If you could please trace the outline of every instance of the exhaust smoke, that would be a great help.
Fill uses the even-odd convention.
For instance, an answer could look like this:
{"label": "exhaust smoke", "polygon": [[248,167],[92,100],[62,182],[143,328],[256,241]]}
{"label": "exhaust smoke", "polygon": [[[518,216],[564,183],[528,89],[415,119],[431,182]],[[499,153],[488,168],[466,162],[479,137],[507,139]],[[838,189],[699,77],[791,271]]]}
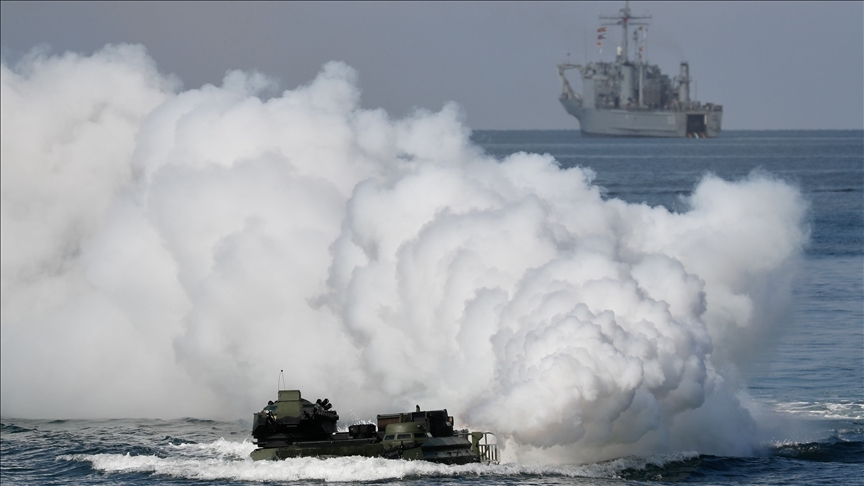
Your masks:
{"label": "exhaust smoke", "polygon": [[805,202],[797,189],[760,173],[732,183],[707,174],[690,195],[686,213],[602,198],[590,168],[561,169],[550,155],[519,153],[497,161],[472,144],[457,105],[393,120],[384,111],[361,108],[357,74],[344,63],[328,62],[313,82],[264,101],[257,95],[275,86],[265,75],[230,71],[221,85],[181,91],[176,80],[160,74],[142,46],[117,45],[88,56],[31,54],[15,67],[2,65],[2,404],[3,416],[54,418],[162,417],[246,417],[274,396],[278,371],[307,398],[329,397],[345,421],[366,419],[387,411],[447,408],[461,424],[495,431],[506,446],[504,460],[570,463],[683,450],[732,455],[751,452],[758,429],[739,396],[739,370],[785,320],[792,276],[808,238]]}

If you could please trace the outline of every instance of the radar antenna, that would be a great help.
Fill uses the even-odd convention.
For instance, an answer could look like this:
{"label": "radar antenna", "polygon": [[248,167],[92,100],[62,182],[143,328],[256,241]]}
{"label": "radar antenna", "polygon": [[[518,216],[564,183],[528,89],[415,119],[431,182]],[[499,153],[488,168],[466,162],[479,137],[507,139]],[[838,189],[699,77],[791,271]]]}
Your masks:
{"label": "radar antenna", "polygon": [[[643,16],[632,16],[629,7],[629,0],[625,2],[625,7],[621,9],[619,15],[611,16],[600,15],[599,19],[614,20],[614,22],[608,22],[601,24],[605,26],[620,25],[623,31],[622,44],[622,52],[618,54],[617,62],[628,62],[628,34],[630,25],[650,25],[646,22],[638,22],[640,20],[651,19],[651,15]],[[632,21],[637,20],[637,23]]]}

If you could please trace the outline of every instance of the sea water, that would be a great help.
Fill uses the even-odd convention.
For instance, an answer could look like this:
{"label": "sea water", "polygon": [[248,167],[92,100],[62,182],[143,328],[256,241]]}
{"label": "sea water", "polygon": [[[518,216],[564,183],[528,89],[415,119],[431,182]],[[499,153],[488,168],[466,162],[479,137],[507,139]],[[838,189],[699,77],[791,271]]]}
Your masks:
{"label": "sea water", "polygon": [[[501,158],[516,152],[550,153],[563,168],[577,166],[591,168],[605,197],[682,211],[687,207],[686,198],[706,172],[734,181],[759,171],[797,186],[810,203],[810,242],[795,286],[791,322],[773,339],[773,345],[755,357],[740,399],[751,404],[755,420],[766,436],[762,449],[750,457],[716,457],[687,451],[646,457],[626,457],[594,464],[543,466],[516,464],[448,466],[427,463],[350,457],[330,459],[303,458],[274,462],[253,462],[248,457],[253,448],[249,420],[215,421],[187,418],[172,420],[133,419],[111,420],[28,420],[2,417],[0,480],[3,484],[140,484],[159,482],[170,484],[318,484],[326,482],[429,484],[660,484],[671,483],[734,484],[860,484],[864,467],[864,134],[860,131],[726,131],[718,139],[684,140],[583,138],[575,131],[475,131],[471,139],[490,155]],[[58,410],[62,410],[62,397],[58,397]]]}

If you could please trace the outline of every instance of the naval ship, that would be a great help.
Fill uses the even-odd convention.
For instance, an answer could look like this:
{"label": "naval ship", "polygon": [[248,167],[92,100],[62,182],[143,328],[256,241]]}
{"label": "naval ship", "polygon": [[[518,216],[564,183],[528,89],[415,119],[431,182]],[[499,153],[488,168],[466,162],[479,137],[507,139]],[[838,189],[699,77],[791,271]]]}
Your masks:
{"label": "naval ship", "polygon": [[[681,62],[679,75],[671,79],[660,71],[659,67],[644,61],[644,42],[648,16],[633,16],[628,1],[616,16],[599,16],[603,24],[598,30],[598,47],[602,46],[608,26],[619,26],[623,32],[614,62],[592,62],[582,65],[566,63],[558,65],[558,72],[563,84],[563,91],[559,99],[567,112],[578,119],[582,135],[589,136],[707,138],[717,137],[721,129],[722,105],[691,100],[689,66],[687,62]],[[578,94],[572,89],[565,72],[574,69],[578,70],[582,80],[582,93]],[[630,60],[628,43],[632,28],[634,59]]]}

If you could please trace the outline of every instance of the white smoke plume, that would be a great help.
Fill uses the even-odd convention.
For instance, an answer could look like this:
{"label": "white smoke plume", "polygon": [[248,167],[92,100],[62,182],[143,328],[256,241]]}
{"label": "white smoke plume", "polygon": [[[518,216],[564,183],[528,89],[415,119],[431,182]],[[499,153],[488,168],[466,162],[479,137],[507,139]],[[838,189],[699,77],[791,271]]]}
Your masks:
{"label": "white smoke plume", "polygon": [[496,431],[510,460],[571,463],[680,450],[714,453],[749,453],[758,427],[738,398],[740,370],[750,353],[784,322],[792,273],[807,241],[806,204],[797,189],[762,174],[732,183],[707,175],[694,190],[685,213],[602,198],[589,168],[561,169],[550,155],[520,153],[497,161],[472,144],[456,104],[394,121],[381,110],[362,109],[356,73],[343,63],[328,63],[313,82],[264,101],[257,95],[275,86],[265,75],[229,71],[222,85],[182,91],[175,80],[160,74],[142,46],[109,46],[91,56],[33,53],[15,66],[2,65],[2,412],[7,417],[246,417],[274,397],[279,369],[307,398],[330,397],[345,422],[374,418],[375,413],[447,407],[459,424]]}

